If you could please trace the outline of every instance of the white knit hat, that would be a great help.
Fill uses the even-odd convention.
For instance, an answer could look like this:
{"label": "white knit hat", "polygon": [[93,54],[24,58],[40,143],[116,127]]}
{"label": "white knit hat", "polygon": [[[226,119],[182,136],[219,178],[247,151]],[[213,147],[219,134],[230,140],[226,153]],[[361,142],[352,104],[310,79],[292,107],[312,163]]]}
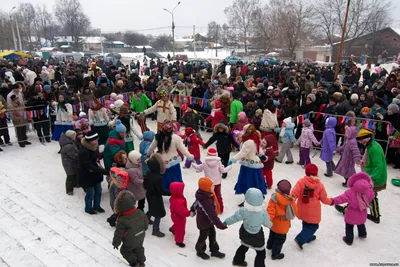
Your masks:
{"label": "white knit hat", "polygon": [[350,98],[352,100],[358,100],[359,98],[358,94],[354,93],[353,93]]}
{"label": "white knit hat", "polygon": [[134,164],[136,164],[140,163],[141,155],[142,157],[141,153],[138,152],[134,150],[130,152],[129,151],[128,157],[129,161]]}

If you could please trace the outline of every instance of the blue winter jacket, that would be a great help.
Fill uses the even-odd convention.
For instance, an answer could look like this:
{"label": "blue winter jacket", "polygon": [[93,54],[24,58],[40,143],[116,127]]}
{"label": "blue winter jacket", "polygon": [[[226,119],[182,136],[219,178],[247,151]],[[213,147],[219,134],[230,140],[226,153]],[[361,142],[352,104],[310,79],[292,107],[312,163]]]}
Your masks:
{"label": "blue winter jacket", "polygon": [[142,155],[141,158],[142,168],[143,176],[145,176],[148,170],[148,167],[145,161],[145,160],[148,156],[148,151],[151,144],[153,140],[155,135],[154,132],[150,131],[145,131],[143,134],[143,141],[141,142],[139,147],[141,155]]}
{"label": "blue winter jacket", "polygon": [[[296,140],[294,133],[294,127],[292,126],[290,126],[285,128],[285,133],[281,138],[280,136],[282,143],[284,143],[295,142]],[[276,128],[275,131],[276,132],[280,133],[282,129],[283,128]]]}

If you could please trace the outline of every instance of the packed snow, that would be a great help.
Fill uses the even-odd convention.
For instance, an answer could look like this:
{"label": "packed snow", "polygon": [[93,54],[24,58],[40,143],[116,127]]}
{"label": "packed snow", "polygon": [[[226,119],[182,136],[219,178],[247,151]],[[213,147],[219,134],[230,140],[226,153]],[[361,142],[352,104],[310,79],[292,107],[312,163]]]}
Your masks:
{"label": "packed snow", "polygon": [[[16,144],[12,147],[6,147],[0,156],[0,266],[34,266],[124,266],[128,265],[117,250],[113,250],[112,241],[114,229],[105,221],[112,213],[109,203],[107,183],[103,181],[102,206],[107,213],[92,216],[84,213],[84,191],[76,188],[73,196],[68,196],[65,191],[65,175],[58,152],[59,146],[56,141],[44,146],[38,142],[34,132],[28,135],[33,144],[22,149]],[[371,263],[399,263],[397,252],[400,234],[398,204],[400,200],[400,189],[393,186],[390,182],[391,178],[398,176],[399,172],[388,166],[388,189],[379,193],[380,207],[382,216],[380,225],[370,221],[366,223],[368,238],[363,240],[356,237],[352,246],[347,246],[342,240],[345,224],[342,216],[332,206],[323,206],[320,227],[316,234],[318,240],[305,246],[301,252],[293,240],[301,228],[301,221],[294,219],[282,251],[285,255],[284,260],[272,261],[268,250],[266,261],[267,266],[318,266],[367,266]],[[186,225],[185,248],[180,248],[175,245],[173,236],[168,230],[171,225],[169,213],[161,222],[161,231],[166,232],[166,237],[161,239],[151,235],[151,225],[147,233],[144,245],[146,250],[146,267],[170,267],[231,266],[233,257],[240,244],[238,233],[241,223],[234,224],[224,231],[217,230],[217,239],[222,252],[226,253],[226,258],[222,260],[214,258],[204,261],[196,256],[194,247],[198,236],[195,218],[189,218]],[[235,163],[227,178],[222,183],[222,193],[226,209],[220,218],[224,219],[233,214],[244,199],[242,195],[235,196],[233,190],[240,166]],[[315,157],[311,159],[320,169],[320,174],[329,196],[334,197],[346,190],[342,186],[343,178],[337,175],[332,178],[324,178],[325,164],[319,158],[319,153],[311,152]],[[296,164],[289,165],[276,163],[273,171],[274,183],[282,179],[287,179],[294,185],[298,179],[304,176],[304,170]],[[191,169],[182,169],[184,181],[186,185],[185,194],[189,205],[193,202],[198,180],[203,174]],[[248,250],[246,261],[252,266],[256,252]],[[169,199],[165,196],[164,201],[167,212],[169,209]],[[152,130],[156,128],[155,122],[147,121]],[[210,133],[202,132],[204,139],[208,140]],[[294,148],[294,158],[298,159],[298,149]],[[266,196],[266,204],[275,187]],[[267,240],[269,231],[265,228],[265,234]],[[135,146],[138,147],[140,141],[136,140]],[[206,156],[206,151],[202,150],[202,156]],[[12,128],[9,135],[14,135]],[[338,161],[337,154],[334,161]]]}

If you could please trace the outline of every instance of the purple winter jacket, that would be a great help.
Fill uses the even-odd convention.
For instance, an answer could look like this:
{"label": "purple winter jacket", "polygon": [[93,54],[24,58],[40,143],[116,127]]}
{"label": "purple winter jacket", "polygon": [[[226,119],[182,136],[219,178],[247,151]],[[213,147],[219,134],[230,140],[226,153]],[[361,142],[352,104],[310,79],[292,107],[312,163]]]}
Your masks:
{"label": "purple winter jacket", "polygon": [[349,136],[347,136],[344,145],[337,148],[336,152],[342,153],[340,159],[336,166],[335,173],[336,173],[346,178],[352,177],[351,176],[356,173],[355,164],[359,164],[361,159],[361,155],[358,147],[356,138],[358,130],[354,125],[350,127],[346,126],[346,131],[349,131]]}
{"label": "purple winter jacket", "polygon": [[190,210],[192,211],[196,211],[197,216],[196,217],[197,228],[200,230],[203,230],[211,228],[215,225],[218,229],[224,229],[225,227],[217,215],[212,194],[199,189],[195,195],[196,201],[192,206]]}
{"label": "purple winter jacket", "polygon": [[313,132],[314,132],[313,126],[312,125],[308,127],[304,127],[304,125],[302,129],[301,135],[298,140],[298,142],[301,148],[311,148],[311,147],[314,142],[315,146],[318,142]]}
{"label": "purple winter jacket", "polygon": [[136,200],[138,201],[145,198],[146,196],[146,191],[143,185],[144,179],[142,171],[142,167],[140,165],[134,164],[129,161],[128,161],[126,165],[126,171],[128,172],[130,179],[127,189],[128,190],[134,195]]}
{"label": "purple winter jacket", "polygon": [[337,123],[337,121],[335,117],[329,117],[327,122],[326,127],[323,133],[323,136],[320,142],[322,147],[322,151],[320,157],[322,161],[328,162],[333,160],[333,153],[336,149],[336,136],[335,127]]}
{"label": "purple winter jacket", "polygon": [[364,207],[359,202],[360,199],[364,199],[364,202],[369,203],[375,196],[371,183],[371,178],[367,175],[363,175],[361,176],[356,174],[349,178],[347,185],[351,188],[347,190],[342,194],[334,198],[332,204],[336,205],[346,203],[348,203],[348,207],[346,211],[344,216],[345,222],[349,224],[356,225],[364,224],[366,221],[368,208]]}

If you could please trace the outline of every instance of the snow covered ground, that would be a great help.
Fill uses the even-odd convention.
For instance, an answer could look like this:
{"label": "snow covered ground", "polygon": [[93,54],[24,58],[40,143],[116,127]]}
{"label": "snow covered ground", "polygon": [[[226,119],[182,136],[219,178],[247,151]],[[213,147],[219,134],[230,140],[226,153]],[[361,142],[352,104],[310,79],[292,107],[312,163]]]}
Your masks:
{"label": "snow covered ground", "polygon": [[[32,132],[28,137],[34,144],[25,148],[19,148],[16,143],[13,147],[6,147],[0,157],[0,266],[34,266],[128,266],[118,250],[114,250],[111,244],[114,230],[106,221],[111,212],[106,182],[103,183],[102,206],[107,213],[91,216],[84,213],[84,191],[76,188],[74,196],[65,195],[65,176],[58,151],[59,147],[55,141],[45,147],[39,143]],[[283,249],[285,256],[284,260],[271,262],[269,250],[266,261],[267,266],[316,266],[369,266],[369,263],[399,263],[400,259],[397,252],[400,234],[398,224],[400,217],[398,206],[400,202],[400,188],[393,187],[388,179],[388,188],[379,195],[382,216],[380,225],[367,221],[368,238],[364,241],[356,237],[352,247],[347,246],[341,239],[344,234],[344,218],[331,206],[322,206],[322,218],[315,243],[304,245],[304,250],[300,251],[293,240],[301,228],[301,220],[294,220]],[[194,218],[188,218],[185,241],[187,247],[183,249],[175,246],[173,236],[168,232],[171,222],[169,215],[161,220],[161,230],[167,234],[165,238],[160,239],[151,235],[151,227],[147,232],[145,243],[147,260],[146,267],[170,267],[231,266],[232,259],[239,244],[238,231],[241,224],[237,223],[224,231],[217,230],[217,238],[221,249],[227,256],[222,260],[212,258],[206,262],[196,257],[194,246],[199,235]],[[243,200],[243,196],[235,196],[233,189],[240,166],[236,165],[222,184],[225,212],[220,216],[222,220],[237,211],[237,205]],[[274,184],[281,179],[289,179],[293,187],[297,180],[304,175],[304,170],[296,165],[275,164],[274,173]],[[318,159],[318,155],[312,159],[320,168],[320,173],[329,195],[333,197],[343,192],[342,178],[336,175],[332,178],[324,177],[324,163]],[[203,173],[197,173],[192,169],[183,169],[183,176],[186,184],[185,193],[189,204],[193,203],[198,179]],[[248,266],[253,266],[255,252],[250,250],[247,255]],[[388,167],[389,179],[398,175],[398,171]],[[164,202],[168,212],[169,199],[165,197]],[[155,129],[155,122],[149,122],[150,128]],[[298,159],[298,150],[294,148],[294,156]],[[211,134],[202,132],[206,140]],[[267,203],[271,194],[269,190],[266,200]],[[265,228],[266,239],[270,232]],[[10,129],[11,136],[14,130]]]}

